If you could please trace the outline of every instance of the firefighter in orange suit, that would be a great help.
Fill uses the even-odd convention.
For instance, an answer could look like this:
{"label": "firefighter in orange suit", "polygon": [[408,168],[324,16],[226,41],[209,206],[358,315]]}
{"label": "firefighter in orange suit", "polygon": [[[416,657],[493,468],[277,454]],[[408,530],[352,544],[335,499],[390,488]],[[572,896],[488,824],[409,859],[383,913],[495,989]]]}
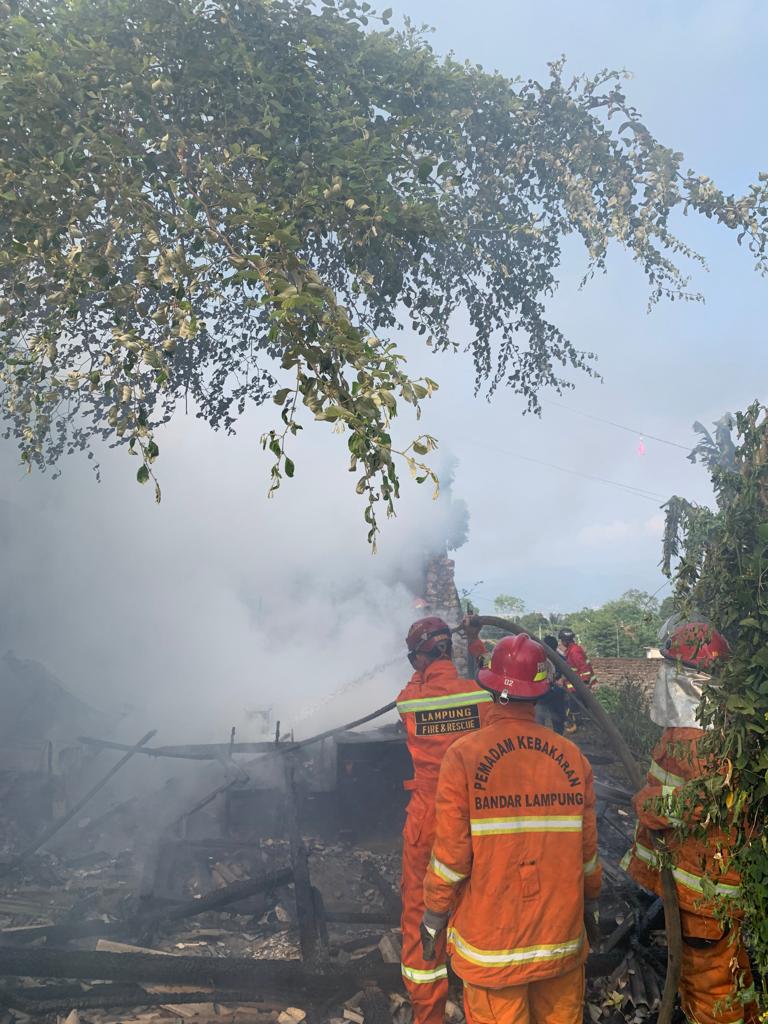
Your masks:
{"label": "firefighter in orange suit", "polygon": [[[724,831],[710,827],[702,838],[677,836],[673,829],[677,812],[683,813],[683,803],[674,795],[685,783],[708,774],[706,762],[698,748],[704,732],[696,720],[704,683],[709,681],[718,661],[729,655],[726,639],[703,621],[674,624],[662,641],[663,662],[655,688],[651,718],[665,729],[653,752],[646,785],[634,798],[638,821],[635,843],[621,864],[639,884],[661,896],[662,888],[652,832],[659,833],[670,856],[680,908],[683,937],[683,954],[680,987],[681,1004],[688,1019],[699,1024],[731,1024],[754,1018],[754,1006],[744,1007],[734,995],[753,984],[748,959],[736,920],[726,927],[716,908],[738,894],[740,879],[727,858],[730,838]],[[705,889],[716,894],[715,900],[704,896]]]}
{"label": "firefighter in orange suit", "polygon": [[447,947],[454,971],[463,979],[466,1017],[475,1024],[581,1024],[584,1004],[584,966],[590,942],[597,938],[597,904],[601,881],[591,766],[575,744],[535,721],[535,703],[549,688],[545,649],[525,634],[502,639],[495,647],[490,666],[477,676],[494,701],[483,729],[457,741],[444,756],[437,790],[435,843],[424,885],[425,910],[421,933],[426,956],[447,925]]}
{"label": "firefighter in orange suit", "polygon": [[[576,640],[574,631],[566,627],[559,631],[558,638],[562,647],[563,656],[585,685],[591,688],[595,683],[594,671],[584,649]],[[567,716],[568,722],[565,732],[572,733],[576,731],[577,725],[581,718],[581,703],[576,694],[574,686],[568,679],[564,680],[567,699]]]}
{"label": "firefighter in orange suit", "polygon": [[[401,890],[402,902],[402,974],[412,1002],[415,1024],[443,1024],[448,987],[444,942],[437,951],[437,958],[428,963],[422,957],[420,926],[423,910],[423,885],[434,839],[435,794],[440,765],[448,749],[457,738],[480,729],[491,697],[475,683],[460,677],[452,659],[451,630],[438,616],[417,620],[411,627],[406,640],[409,660],[415,671],[410,681],[397,697],[397,707],[407,731],[407,741],[414,768],[414,778],[404,784],[411,792],[404,832]],[[485,651],[474,629],[465,623],[470,653],[481,657]]]}
{"label": "firefighter in orange suit", "polygon": [[[574,632],[569,628],[562,628],[557,635],[563,649],[563,655],[568,663],[578,675],[584,684],[589,687],[594,686],[595,680],[593,667],[586,654],[585,650],[576,640]],[[570,682],[566,681],[567,688],[573,692],[574,688]]]}

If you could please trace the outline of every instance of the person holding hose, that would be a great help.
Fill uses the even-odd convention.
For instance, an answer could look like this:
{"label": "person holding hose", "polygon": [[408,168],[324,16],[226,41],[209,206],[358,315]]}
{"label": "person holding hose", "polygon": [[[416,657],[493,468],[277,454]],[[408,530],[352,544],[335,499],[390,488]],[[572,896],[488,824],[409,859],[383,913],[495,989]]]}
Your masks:
{"label": "person holding hose", "polygon": [[[593,687],[595,683],[594,671],[584,649],[576,640],[576,636],[572,629],[565,627],[560,630],[558,634],[563,656],[570,666],[586,686]],[[575,732],[578,724],[580,710],[582,705],[575,693],[573,685],[566,679],[565,684],[566,691],[567,713],[569,720],[566,731],[570,733]]]}
{"label": "person holding hose", "polygon": [[653,832],[660,836],[672,867],[680,909],[683,940],[680,992],[682,1008],[689,1020],[698,1024],[735,1024],[756,1019],[754,1005],[743,1006],[736,993],[753,985],[749,961],[736,918],[727,922],[727,902],[738,894],[740,879],[730,861],[729,848],[733,838],[719,828],[696,821],[695,807],[691,821],[701,832],[683,837],[673,827],[692,811],[683,804],[678,791],[689,782],[711,776],[712,770],[699,746],[705,734],[697,719],[703,688],[730,652],[726,639],[704,621],[674,622],[665,627],[660,648],[665,660],[660,668],[650,718],[665,730],[653,751],[646,786],[633,798],[638,820],[635,842],[621,864],[634,880],[647,889],[661,895],[660,861],[654,846]]}
{"label": "person holding hose", "polygon": [[[550,691],[537,702],[536,711],[536,720],[542,724],[547,725],[547,715],[551,723],[551,727],[560,735],[564,734],[567,708],[565,681],[560,671],[556,669],[552,663],[547,661],[550,684]],[[554,651],[558,650],[558,640],[554,636],[544,635],[542,643]]]}
{"label": "person holding hose", "polygon": [[[412,1003],[415,1024],[443,1024],[448,991],[448,982],[444,940],[437,944],[435,955],[429,963],[423,959],[420,932],[423,909],[423,884],[435,836],[435,796],[440,765],[447,751],[459,737],[479,730],[491,705],[491,696],[474,682],[460,677],[452,658],[451,628],[439,617],[427,617],[412,623],[406,639],[409,659],[414,670],[412,678],[397,698],[397,708],[407,732],[407,742],[414,769],[414,778],[403,785],[411,792],[404,829],[401,886],[402,908],[402,975]],[[461,627],[469,642],[469,653],[481,658],[485,651],[477,631],[465,619]]]}
{"label": "person holding hose", "polygon": [[601,883],[592,769],[575,744],[535,722],[535,704],[550,687],[545,649],[524,633],[498,641],[489,668],[480,670],[478,678],[493,700],[484,729],[460,738],[444,755],[437,788],[435,842],[424,884],[423,951],[427,961],[446,935],[452,968],[463,979],[466,1017],[475,1024],[581,1024],[584,1004],[584,965],[589,947],[598,937],[597,904]]}

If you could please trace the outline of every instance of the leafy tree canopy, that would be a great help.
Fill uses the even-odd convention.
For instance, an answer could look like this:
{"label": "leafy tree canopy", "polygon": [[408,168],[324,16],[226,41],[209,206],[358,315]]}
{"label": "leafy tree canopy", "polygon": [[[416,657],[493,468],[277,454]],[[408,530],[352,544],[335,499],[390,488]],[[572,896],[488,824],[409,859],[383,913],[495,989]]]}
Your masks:
{"label": "leafy tree canopy", "polygon": [[[396,33],[359,0],[13,0],[0,0],[0,226],[0,400],[25,462],[42,466],[99,438],[126,445],[141,458],[138,480],[149,481],[158,452],[154,429],[187,402],[215,428],[231,429],[249,404],[277,403],[276,426],[263,439],[274,455],[272,486],[295,469],[286,447],[307,414],[343,432],[374,537],[377,502],[391,512],[398,485],[389,425],[401,404],[416,406],[437,386],[430,379],[412,380],[390,335],[400,318],[438,350],[452,347],[452,315],[465,307],[471,324],[468,341],[478,387],[508,386],[535,408],[541,387],[563,388],[570,367],[591,372],[591,356],[578,351],[546,315],[565,236],[577,232],[587,249],[587,275],[604,268],[609,241],[618,240],[643,267],[652,297],[692,298],[675,260],[694,254],[669,231],[671,212],[694,210],[738,231],[765,270],[767,188],[762,180],[741,197],[725,196],[710,179],[682,170],[682,155],[656,142],[626,98],[616,71],[566,82],[559,62],[544,83],[515,81],[435,55],[418,32]],[[426,434],[400,452],[420,480],[431,474],[421,461],[435,442]]]}
{"label": "leafy tree canopy", "polygon": [[497,615],[516,620],[525,612],[525,602],[520,598],[507,594],[497,595],[494,601],[494,609]]}
{"label": "leafy tree canopy", "polygon": [[522,599],[501,595],[495,599],[497,614],[513,617],[534,636],[555,635],[565,626],[572,628],[591,657],[645,658],[647,648],[656,646],[660,624],[671,612],[664,615],[656,598],[640,590],[630,589],[619,598],[608,602],[597,608],[585,608],[571,613],[546,615],[541,612],[526,612]]}
{"label": "leafy tree canopy", "polygon": [[[696,455],[709,469],[715,494],[715,508],[700,507],[678,496],[669,501],[663,557],[666,570],[674,580],[677,608],[684,613],[700,612],[728,637],[731,652],[712,686],[706,690],[702,722],[709,727],[707,744],[717,771],[704,789],[689,797],[697,812],[683,816],[686,830],[696,831],[696,821],[714,821],[728,829],[735,842],[732,852],[742,879],[738,900],[723,907],[724,917],[741,910],[762,976],[768,971],[768,677],[768,599],[765,580],[768,563],[768,410],[757,402],[735,417],[723,417],[715,426],[714,439],[700,425],[696,426],[703,438]],[[731,440],[729,427],[735,427],[736,441]]]}

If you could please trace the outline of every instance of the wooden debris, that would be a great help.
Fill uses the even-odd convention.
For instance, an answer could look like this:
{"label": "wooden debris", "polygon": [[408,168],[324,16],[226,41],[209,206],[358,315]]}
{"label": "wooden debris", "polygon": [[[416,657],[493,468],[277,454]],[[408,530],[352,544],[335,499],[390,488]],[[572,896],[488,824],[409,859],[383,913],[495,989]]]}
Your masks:
{"label": "wooden debris", "polygon": [[316,997],[331,996],[345,988],[353,991],[365,980],[376,981],[385,988],[397,988],[400,983],[400,965],[361,961],[344,967],[314,966],[288,960],[261,960],[248,957],[199,957],[184,955],[159,956],[154,953],[118,953],[82,950],[63,950],[44,947],[0,947],[0,976],[50,978],[74,978],[130,982],[195,983],[248,990],[258,994],[287,992],[296,995],[306,993]]}
{"label": "wooden debris", "polygon": [[300,832],[294,776],[294,766],[292,757],[284,760],[285,825],[289,843],[291,865],[293,872],[294,892],[301,953],[303,961],[310,961],[315,957],[320,937],[316,914],[316,903],[312,888],[309,870],[307,849]]}
{"label": "wooden debris", "polygon": [[184,1019],[199,1017],[216,1017],[217,1015],[215,1004],[210,1002],[201,1002],[199,1003],[177,1004],[166,1003],[161,1005],[160,1009],[166,1010],[175,1016]]}
{"label": "wooden debris", "polygon": [[4,864],[0,865],[0,875],[4,875],[21,866],[28,860],[30,856],[43,846],[67,824],[75,818],[86,805],[137,752],[139,748],[156,734],[156,730],[151,730],[124,754],[124,756],[61,817],[52,822],[35,840],[9,861]]}
{"label": "wooden debris", "polygon": [[174,955],[166,951],[119,942],[112,941],[107,939],[98,939],[96,946],[97,951],[120,953],[137,953],[159,955],[163,956]]}
{"label": "wooden debris", "polygon": [[366,987],[361,1005],[364,1024],[392,1024],[388,998],[377,986],[371,985]]}
{"label": "wooden debris", "polygon": [[363,878],[371,884],[379,893],[383,901],[385,912],[390,916],[399,917],[401,913],[401,901],[399,896],[383,876],[374,861],[369,858],[364,861],[362,870]]}
{"label": "wooden debris", "polygon": [[279,1014],[277,1020],[279,1024],[299,1024],[306,1019],[307,1014],[304,1010],[296,1007],[288,1007]]}
{"label": "wooden debris", "polygon": [[388,931],[381,939],[378,945],[382,958],[385,963],[400,963],[402,950],[402,941],[399,932],[393,931]]}

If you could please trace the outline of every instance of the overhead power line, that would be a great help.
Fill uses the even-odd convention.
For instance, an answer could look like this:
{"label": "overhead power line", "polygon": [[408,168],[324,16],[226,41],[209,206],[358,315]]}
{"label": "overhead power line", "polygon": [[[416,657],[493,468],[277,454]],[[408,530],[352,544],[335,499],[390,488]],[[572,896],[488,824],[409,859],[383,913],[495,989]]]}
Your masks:
{"label": "overhead power line", "polygon": [[633,485],[585,473],[580,471],[550,463],[549,462],[508,450],[486,442],[480,442],[470,438],[462,438],[465,442],[488,450],[492,450],[513,458],[539,465],[565,473],[618,488],[655,503],[668,501],[668,497]]}
{"label": "overhead power line", "polygon": [[563,409],[571,413],[624,431],[643,438],[653,440],[683,450],[688,454],[691,450],[691,445],[685,445],[649,433],[645,431],[629,427],[611,420],[607,419],[575,409],[558,401],[541,399],[542,404],[553,405]]}

